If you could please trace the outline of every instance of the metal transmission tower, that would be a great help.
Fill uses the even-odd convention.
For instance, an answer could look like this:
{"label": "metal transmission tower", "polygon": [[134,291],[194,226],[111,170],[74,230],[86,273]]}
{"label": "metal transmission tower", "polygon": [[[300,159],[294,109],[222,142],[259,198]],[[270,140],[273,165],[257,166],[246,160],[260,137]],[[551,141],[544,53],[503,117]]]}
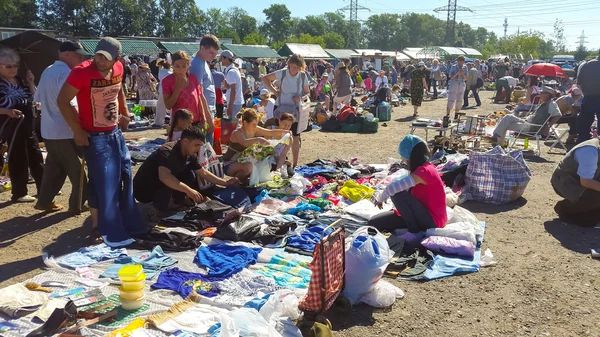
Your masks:
{"label": "metal transmission tower", "polygon": [[370,9],[361,5],[358,4],[358,0],[349,0],[350,4],[339,9],[341,11],[349,11],[349,21],[354,22],[358,22],[358,15],[357,15],[359,10],[366,10],[370,11]]}
{"label": "metal transmission tower", "polygon": [[587,37],[585,35],[583,29],[581,35],[579,38],[579,43],[580,47],[583,47],[587,42]]}
{"label": "metal transmission tower", "polygon": [[508,23],[508,19],[506,18],[505,18],[503,26],[504,26],[504,38],[508,37],[507,36]]}
{"label": "metal transmission tower", "polygon": [[440,12],[448,12],[447,17],[447,23],[445,39],[445,43],[450,46],[454,46],[456,19],[456,11],[465,11],[474,12],[470,8],[459,6],[457,6],[457,0],[448,0],[448,6],[440,7],[433,10],[437,13]]}

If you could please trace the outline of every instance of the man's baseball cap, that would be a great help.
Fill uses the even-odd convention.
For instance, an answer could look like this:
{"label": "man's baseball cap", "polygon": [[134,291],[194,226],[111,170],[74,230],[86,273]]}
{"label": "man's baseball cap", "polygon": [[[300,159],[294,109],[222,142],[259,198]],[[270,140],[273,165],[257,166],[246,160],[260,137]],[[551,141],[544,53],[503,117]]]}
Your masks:
{"label": "man's baseball cap", "polygon": [[83,47],[79,42],[75,41],[65,41],[60,44],[59,51],[62,52],[74,52],[80,55],[85,56],[90,56],[90,55]]}
{"label": "man's baseball cap", "polygon": [[117,57],[121,55],[122,48],[119,41],[111,37],[103,37],[98,43],[95,50],[95,54],[100,54],[104,56],[111,61],[116,60]]}
{"label": "man's baseball cap", "polygon": [[221,57],[224,57],[230,60],[234,60],[235,58],[234,54],[230,51],[229,50],[225,50],[221,52]]}

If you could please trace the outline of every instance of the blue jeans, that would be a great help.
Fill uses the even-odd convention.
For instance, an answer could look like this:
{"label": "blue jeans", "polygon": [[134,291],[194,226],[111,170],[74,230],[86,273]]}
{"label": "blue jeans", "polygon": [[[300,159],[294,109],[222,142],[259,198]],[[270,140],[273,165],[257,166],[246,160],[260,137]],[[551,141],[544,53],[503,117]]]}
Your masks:
{"label": "blue jeans", "polygon": [[577,119],[577,134],[578,132],[577,144],[585,141],[591,139],[590,130],[596,116],[600,121],[600,96],[587,95],[583,97],[581,108],[579,115]]}
{"label": "blue jeans", "polygon": [[89,173],[89,181],[88,186],[89,196],[88,200],[90,207],[98,209],[98,228],[106,244],[112,247],[126,245],[132,242],[130,235],[141,234],[147,232],[146,224],[134,200],[133,191],[131,157],[120,129],[116,128],[111,131],[96,133],[90,132],[89,145],[85,150],[85,157]]}

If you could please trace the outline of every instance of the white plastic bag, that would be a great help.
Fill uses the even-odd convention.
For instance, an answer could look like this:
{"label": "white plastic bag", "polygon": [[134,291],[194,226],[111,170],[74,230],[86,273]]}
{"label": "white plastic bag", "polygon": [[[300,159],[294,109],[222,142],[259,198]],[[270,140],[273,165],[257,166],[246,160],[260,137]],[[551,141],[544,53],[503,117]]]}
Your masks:
{"label": "white plastic bag", "polygon": [[375,286],[382,276],[393,255],[385,238],[375,227],[363,226],[350,236],[346,241],[346,250],[345,254],[346,262],[346,273],[345,278],[346,282],[344,294],[352,304],[356,304],[361,296],[371,291]]}
{"label": "white plastic bag", "polygon": [[269,158],[260,161],[252,164],[253,168],[251,174],[249,178],[249,186],[255,186],[261,183],[271,180],[271,172],[270,174],[271,164]]}
{"label": "white plastic bag", "polygon": [[471,225],[475,234],[477,238],[481,237],[483,234],[483,230],[477,218],[471,212],[466,209],[459,206],[455,206],[453,210],[453,217],[449,218],[448,223],[453,223],[462,222],[467,223]]}
{"label": "white plastic bag", "polygon": [[298,309],[299,300],[293,291],[285,289],[277,291],[271,295],[265,304],[260,308],[259,312],[271,326],[275,327],[279,319],[283,317],[289,317],[296,321],[300,317],[300,313]]}
{"label": "white plastic bag", "polygon": [[404,297],[404,293],[401,289],[390,283],[384,280],[380,280],[375,286],[372,291],[364,295],[360,298],[360,302],[362,302],[370,306],[378,308],[385,308],[390,306],[394,304],[396,300]]}
{"label": "white plastic bag", "polygon": [[459,201],[458,195],[452,191],[453,190],[448,187],[445,187],[446,199],[446,203],[448,207],[455,207],[458,203],[458,199]]}
{"label": "white plastic bag", "polygon": [[439,236],[453,238],[459,240],[463,240],[471,242],[474,246],[477,244],[475,231],[472,225],[468,223],[463,222],[459,222],[455,223],[451,223],[447,224],[444,228],[431,228],[426,231],[426,237]]}
{"label": "white plastic bag", "polygon": [[495,266],[497,263],[497,262],[494,257],[493,254],[489,248],[487,248],[484,254],[481,258],[480,266],[483,267]]}

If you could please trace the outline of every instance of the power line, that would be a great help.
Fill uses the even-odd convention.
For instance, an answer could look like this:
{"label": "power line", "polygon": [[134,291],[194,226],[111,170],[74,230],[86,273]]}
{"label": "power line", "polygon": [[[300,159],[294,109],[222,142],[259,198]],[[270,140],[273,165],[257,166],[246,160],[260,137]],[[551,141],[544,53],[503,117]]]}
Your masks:
{"label": "power line", "polygon": [[460,6],[457,5],[457,0],[448,0],[448,6],[440,7],[433,10],[437,13],[442,11],[447,13],[447,22],[445,39],[445,43],[450,46],[454,46],[456,19],[456,11],[473,11],[469,8]]}
{"label": "power line", "polygon": [[348,0],[350,1],[349,5],[339,9],[340,11],[344,11],[348,10],[349,12],[349,21],[354,22],[358,22],[358,13],[359,9],[361,11],[366,10],[370,11],[370,9],[361,5],[358,4],[358,0]]}
{"label": "power line", "polygon": [[579,38],[579,44],[581,48],[583,48],[587,42],[587,39],[585,35],[584,30],[582,30],[581,36]]}

